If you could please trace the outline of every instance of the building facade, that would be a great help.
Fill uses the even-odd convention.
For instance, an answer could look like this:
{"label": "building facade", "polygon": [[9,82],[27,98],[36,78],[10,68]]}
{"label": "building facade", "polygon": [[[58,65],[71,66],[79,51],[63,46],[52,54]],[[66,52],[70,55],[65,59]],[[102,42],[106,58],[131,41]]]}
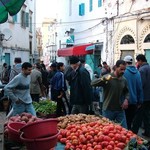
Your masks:
{"label": "building facade", "polygon": [[56,23],[56,19],[50,18],[44,18],[44,22],[43,20],[41,28],[42,36],[42,43],[43,55],[41,59],[44,63],[46,66],[50,64],[52,62],[56,61],[57,51],[57,42],[56,44],[57,39],[57,35],[56,28],[57,24]]}
{"label": "building facade", "polygon": [[35,25],[36,19],[35,21],[36,4],[35,6],[36,1],[30,0],[26,0],[20,11],[14,16],[9,16],[7,22],[0,24],[0,31],[4,36],[4,40],[1,41],[1,57],[0,61],[1,65],[5,62],[9,65],[13,66],[14,62],[13,62],[15,57],[21,57],[22,61],[23,62],[27,61],[33,63],[38,59],[38,54],[36,44],[36,30]]}
{"label": "building facade", "polygon": [[134,57],[135,59],[138,54],[145,54],[146,57],[149,63],[150,63],[150,12],[149,14],[150,6],[150,1],[148,0],[146,0],[141,3],[141,1],[139,0],[125,0],[127,1],[123,1],[121,5],[118,7],[119,11],[119,15],[114,19],[114,37],[113,42],[115,43],[114,46],[114,56],[115,60],[122,58],[126,55],[130,55],[129,54]]}
{"label": "building facade", "polygon": [[[121,59],[126,55],[132,55],[135,59],[137,55],[141,53],[145,54],[150,63],[150,45],[149,41],[150,37],[149,31],[150,25],[150,15],[149,11],[150,9],[150,5],[149,0],[142,1],[138,0],[118,0],[114,1],[110,0],[83,0],[77,1],[69,0],[67,1],[63,0],[59,0],[58,4],[57,33],[58,33],[57,42],[58,48],[61,50],[66,47],[71,47],[68,43],[68,36],[70,40],[72,35],[74,40],[72,46],[80,44],[91,43],[99,46],[98,53],[97,50],[93,51],[93,55],[96,52],[99,57],[100,58],[96,58],[91,55],[86,55],[87,59],[91,61],[99,59],[99,63],[105,61],[111,66],[115,65],[116,60]],[[66,57],[62,57],[61,58],[59,54],[58,60],[66,61],[69,59]],[[90,66],[92,64],[89,62]]]}
{"label": "building facade", "polygon": [[82,0],[78,1],[68,0],[69,1],[62,0],[58,0],[58,6],[57,31],[58,35],[57,39],[57,45],[59,45],[58,56],[58,61],[64,61],[64,62],[68,61],[68,57],[66,55],[65,57],[60,55],[59,52],[62,48],[79,45],[81,45],[81,47],[79,46],[79,50],[76,51],[80,51],[82,47],[82,45],[89,44],[94,44],[93,49],[94,49],[93,53],[94,55],[87,54],[83,56],[81,52],[80,56],[85,58],[90,66],[96,66],[103,61],[109,61],[108,52],[109,54],[108,44],[107,42],[109,38],[108,30],[108,26],[107,14],[105,14],[105,10],[103,6],[103,0]]}

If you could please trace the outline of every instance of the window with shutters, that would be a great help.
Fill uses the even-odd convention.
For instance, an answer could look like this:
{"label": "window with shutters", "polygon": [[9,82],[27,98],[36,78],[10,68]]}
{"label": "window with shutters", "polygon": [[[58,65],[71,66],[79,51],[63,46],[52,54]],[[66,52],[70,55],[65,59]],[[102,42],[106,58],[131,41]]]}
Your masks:
{"label": "window with shutters", "polygon": [[25,23],[27,28],[28,26],[29,28],[29,13],[26,12]]}
{"label": "window with shutters", "polygon": [[32,32],[32,27],[33,21],[32,23],[33,20],[33,16],[32,18],[33,14],[33,13],[30,9],[29,11],[29,31]]}
{"label": "window with shutters", "polygon": [[26,28],[26,15],[25,11],[22,10],[21,13],[21,27]]}
{"label": "window with shutters", "polygon": [[72,14],[72,0],[69,0],[69,16],[73,15]]}
{"label": "window with shutters", "polygon": [[89,11],[91,12],[93,9],[93,0],[89,0]]}
{"label": "window with shutters", "polygon": [[16,23],[17,21],[17,14],[13,16],[13,22]]}
{"label": "window with shutters", "polygon": [[79,6],[79,16],[84,16],[85,14],[85,3],[81,3]]}
{"label": "window with shutters", "polygon": [[29,27],[31,33],[32,31],[32,16],[30,16],[30,27],[29,25],[30,29]]}
{"label": "window with shutters", "polygon": [[102,0],[98,0],[98,7],[101,7],[102,5]]}

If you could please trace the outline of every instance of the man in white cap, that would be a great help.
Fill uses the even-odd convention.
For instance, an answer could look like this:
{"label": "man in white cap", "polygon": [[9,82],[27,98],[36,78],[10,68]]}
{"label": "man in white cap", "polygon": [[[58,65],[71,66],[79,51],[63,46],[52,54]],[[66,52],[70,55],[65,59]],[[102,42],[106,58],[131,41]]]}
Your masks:
{"label": "man in white cap", "polygon": [[124,77],[126,78],[128,84],[129,92],[129,101],[128,101],[129,103],[128,108],[125,110],[127,122],[128,129],[131,130],[133,119],[137,109],[137,107],[140,107],[143,102],[143,97],[142,84],[141,77],[139,72],[136,68],[132,63],[133,63],[133,59],[132,56],[128,55],[124,57],[124,61],[126,62],[126,69],[124,73]]}

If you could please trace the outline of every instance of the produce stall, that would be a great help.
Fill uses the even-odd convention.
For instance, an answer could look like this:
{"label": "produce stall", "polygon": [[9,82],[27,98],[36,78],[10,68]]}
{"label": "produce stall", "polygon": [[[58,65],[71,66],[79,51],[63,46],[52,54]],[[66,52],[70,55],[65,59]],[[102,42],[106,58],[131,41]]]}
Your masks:
{"label": "produce stall", "polygon": [[[41,118],[33,116],[27,113],[23,113],[23,114],[12,117],[6,122],[4,126],[5,130],[5,136],[6,146],[8,146],[8,142],[17,146],[18,146],[18,150],[41,150],[41,145],[43,144],[42,150],[96,150],[149,150],[150,148],[147,141],[138,136],[132,132],[121,127],[120,125],[113,122],[104,117],[100,116],[82,114],[62,116],[54,119],[54,118],[49,119],[47,118]],[[18,123],[21,124],[17,128],[18,128],[16,137],[11,136],[11,128],[12,124],[10,123],[15,123],[15,128]],[[46,143],[42,142],[45,142],[38,139],[43,137],[47,139]],[[48,144],[50,147],[55,145],[55,148],[45,148],[43,147]],[[21,132],[23,132],[26,137],[22,136]],[[27,138],[33,138],[33,140],[25,139]],[[36,141],[39,143],[32,144]],[[54,137],[53,141],[50,137]],[[9,150],[11,146],[9,144]],[[36,145],[39,144],[39,146]]]}
{"label": "produce stall", "polygon": [[58,127],[60,130],[60,134],[58,137],[59,142],[65,145],[65,150],[149,150],[150,148],[147,141],[138,136],[131,131],[130,131],[111,121],[101,116],[97,117],[98,116],[90,115],[80,114],[78,115],[72,115],[60,117],[58,118],[59,120]]}

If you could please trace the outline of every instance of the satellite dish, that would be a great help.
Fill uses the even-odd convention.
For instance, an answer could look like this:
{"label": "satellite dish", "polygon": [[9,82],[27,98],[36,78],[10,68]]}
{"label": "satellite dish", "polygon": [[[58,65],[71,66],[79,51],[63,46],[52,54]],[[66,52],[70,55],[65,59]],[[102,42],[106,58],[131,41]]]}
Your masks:
{"label": "satellite dish", "polygon": [[2,33],[5,35],[5,39],[6,41],[11,40],[12,36],[12,31],[10,29],[6,28],[5,28]]}

